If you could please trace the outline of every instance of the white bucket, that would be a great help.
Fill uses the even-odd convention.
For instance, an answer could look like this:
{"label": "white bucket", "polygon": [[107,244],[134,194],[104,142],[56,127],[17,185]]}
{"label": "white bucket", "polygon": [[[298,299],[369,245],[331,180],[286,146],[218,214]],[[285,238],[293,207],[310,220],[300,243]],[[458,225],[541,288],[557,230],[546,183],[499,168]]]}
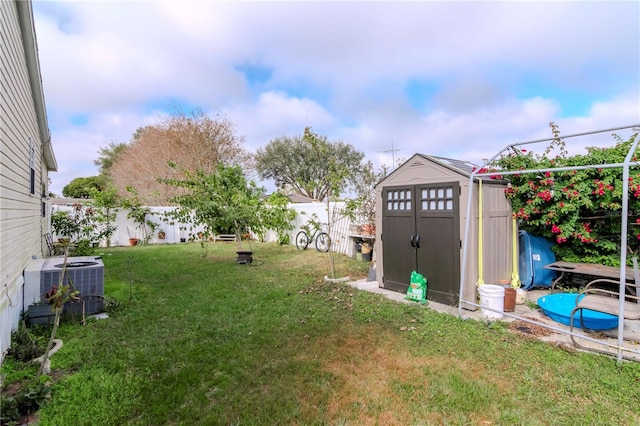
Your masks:
{"label": "white bucket", "polygon": [[481,309],[481,314],[487,318],[496,319],[500,319],[503,317],[504,303],[505,288],[501,286],[488,284],[484,284],[479,286],[480,303],[481,307],[484,307],[500,311],[496,312],[486,309]]}
{"label": "white bucket", "polygon": [[524,304],[526,300],[526,294],[527,294],[526,290],[525,290],[521,288],[517,288],[516,291],[516,304],[521,305],[519,304]]}

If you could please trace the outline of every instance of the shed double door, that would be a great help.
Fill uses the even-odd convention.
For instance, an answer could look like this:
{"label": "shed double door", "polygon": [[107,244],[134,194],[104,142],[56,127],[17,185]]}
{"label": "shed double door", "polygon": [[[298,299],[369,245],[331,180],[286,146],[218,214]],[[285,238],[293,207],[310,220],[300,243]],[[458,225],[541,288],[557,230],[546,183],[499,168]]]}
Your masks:
{"label": "shed double door", "polygon": [[387,187],[383,189],[383,208],[382,241],[384,245],[383,254],[383,287],[403,293],[407,291],[412,271],[417,271],[428,279],[428,299],[455,306],[458,302],[460,275],[460,220],[459,203],[460,187],[458,182],[445,183]]}

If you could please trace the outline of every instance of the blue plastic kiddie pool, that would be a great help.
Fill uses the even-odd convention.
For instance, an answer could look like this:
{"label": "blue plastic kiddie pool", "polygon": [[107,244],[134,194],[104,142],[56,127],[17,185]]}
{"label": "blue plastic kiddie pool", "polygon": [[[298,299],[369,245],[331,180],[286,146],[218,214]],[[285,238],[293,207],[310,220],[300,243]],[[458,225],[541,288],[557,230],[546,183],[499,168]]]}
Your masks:
{"label": "blue plastic kiddie pool", "polygon": [[[537,302],[545,314],[555,321],[566,325],[570,325],[570,318],[571,312],[576,306],[577,293],[556,293],[540,297]],[[613,315],[587,309],[582,309],[582,318],[585,328],[593,330],[606,330],[618,327],[618,317]],[[581,328],[580,315],[578,311],[574,315],[574,326]]]}

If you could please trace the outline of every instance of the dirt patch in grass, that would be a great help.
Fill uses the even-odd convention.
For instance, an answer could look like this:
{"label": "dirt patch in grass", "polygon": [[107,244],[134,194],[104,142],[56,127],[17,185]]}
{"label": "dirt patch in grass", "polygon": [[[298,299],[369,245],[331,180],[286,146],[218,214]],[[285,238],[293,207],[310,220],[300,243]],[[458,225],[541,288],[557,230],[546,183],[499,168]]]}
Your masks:
{"label": "dirt patch in grass", "polygon": [[523,321],[519,320],[515,320],[509,324],[509,330],[515,333],[534,338],[544,337],[552,335],[554,332],[547,328]]}
{"label": "dirt patch in grass", "polygon": [[[460,364],[453,364],[449,356],[421,356],[398,349],[403,347],[397,335],[389,331],[376,330],[368,335],[355,335],[347,333],[325,337],[313,343],[315,347],[310,353],[323,353],[323,369],[334,377],[335,386],[331,389],[329,399],[324,406],[324,421],[363,425],[400,425],[413,424],[417,421],[429,424],[441,424],[446,422],[445,414],[436,410],[429,412],[429,400],[433,382],[449,374],[459,374],[472,380],[480,380],[490,383],[502,392],[509,392],[514,384],[503,378],[495,378],[489,367],[473,361],[466,361]],[[475,424],[493,424],[492,420],[486,417],[486,413],[469,413]],[[310,394],[303,403],[304,408],[315,409],[318,403]]]}

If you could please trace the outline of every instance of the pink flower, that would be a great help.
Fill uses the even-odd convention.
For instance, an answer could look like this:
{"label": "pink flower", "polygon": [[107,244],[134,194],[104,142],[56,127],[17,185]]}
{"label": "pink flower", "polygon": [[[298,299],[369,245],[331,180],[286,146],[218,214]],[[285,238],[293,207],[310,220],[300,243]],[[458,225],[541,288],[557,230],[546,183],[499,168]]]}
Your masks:
{"label": "pink flower", "polygon": [[557,234],[561,233],[561,228],[559,227],[555,224],[552,225],[552,230],[551,230],[553,234],[559,233]]}

